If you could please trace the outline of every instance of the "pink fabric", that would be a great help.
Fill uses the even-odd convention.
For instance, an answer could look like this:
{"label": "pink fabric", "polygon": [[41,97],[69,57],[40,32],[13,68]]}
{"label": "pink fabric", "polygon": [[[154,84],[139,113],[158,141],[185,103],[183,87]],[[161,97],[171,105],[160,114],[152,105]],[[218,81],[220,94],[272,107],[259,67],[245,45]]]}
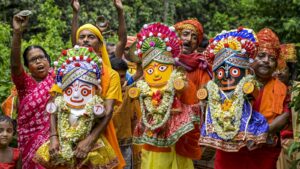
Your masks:
{"label": "pink fabric", "polygon": [[12,76],[14,82],[18,91],[19,100],[20,104],[18,108],[18,117],[17,121],[18,141],[20,150],[22,154],[22,169],[42,169],[41,165],[35,164],[32,160],[36,151],[49,137],[50,121],[50,114],[45,112],[45,107],[50,97],[49,91],[54,81],[51,75],[53,71],[51,70],[46,78],[42,81],[38,83],[30,76],[24,72],[19,76]]}

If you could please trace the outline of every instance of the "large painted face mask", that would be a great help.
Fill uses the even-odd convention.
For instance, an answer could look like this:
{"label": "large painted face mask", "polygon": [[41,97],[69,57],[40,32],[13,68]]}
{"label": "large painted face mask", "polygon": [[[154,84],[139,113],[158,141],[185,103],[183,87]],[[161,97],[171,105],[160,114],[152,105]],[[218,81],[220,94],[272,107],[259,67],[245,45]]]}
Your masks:
{"label": "large painted face mask", "polygon": [[257,51],[257,39],[256,35],[252,30],[247,28],[239,27],[240,28],[228,31],[223,31],[209,41],[211,42],[203,53],[203,55],[212,60],[214,60],[212,67],[214,74],[214,79],[215,83],[219,86],[221,90],[232,90],[236,87],[243,77],[247,75],[250,63],[256,55]]}
{"label": "large painted face mask", "polygon": [[224,48],[217,54],[213,66],[214,75],[214,79],[216,83],[223,91],[230,90],[236,89],[235,88],[242,78],[247,75],[247,69],[249,65],[248,58],[238,52],[233,50],[229,48]]}
{"label": "large painted face mask", "polygon": [[101,65],[102,61],[93,50],[92,48],[88,48],[75,46],[74,48],[62,51],[62,54],[58,60],[54,62],[56,73],[56,82],[55,86],[58,86],[62,92],[65,101],[66,101],[67,105],[73,108],[78,109],[84,108],[85,105],[92,99],[95,94],[96,88],[100,88],[102,67]]}
{"label": "large painted face mask", "polygon": [[140,32],[138,33],[137,38],[136,49],[135,54],[140,58],[143,70],[144,77],[149,86],[159,88],[164,87],[167,83],[173,71],[175,62],[175,58],[177,58],[180,53],[180,40],[177,36],[174,27],[169,27],[164,24],[160,23],[153,23],[151,24],[145,24]]}
{"label": "large painted face mask", "polygon": [[169,64],[164,64],[154,61],[151,62],[151,63],[144,68],[144,77],[146,82],[152,87],[162,87],[167,84],[167,83],[170,78],[171,74],[173,70],[173,65]]}
{"label": "large painted face mask", "polygon": [[88,83],[77,80],[76,80],[63,91],[64,100],[65,100],[70,107],[77,108],[83,108],[92,98],[95,94],[95,90],[96,88],[95,86]]}
{"label": "large painted face mask", "polygon": [[214,73],[214,78],[217,85],[223,90],[233,90],[240,81],[247,73],[246,69],[245,69],[230,65],[231,64],[223,63]]}

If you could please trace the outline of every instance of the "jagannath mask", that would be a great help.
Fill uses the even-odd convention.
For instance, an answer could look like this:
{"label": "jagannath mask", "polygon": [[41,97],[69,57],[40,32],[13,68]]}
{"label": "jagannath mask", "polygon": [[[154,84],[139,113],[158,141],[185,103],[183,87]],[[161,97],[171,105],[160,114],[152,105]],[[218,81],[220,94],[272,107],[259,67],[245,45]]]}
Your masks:
{"label": "jagannath mask", "polygon": [[226,91],[235,89],[235,88],[243,77],[247,75],[250,62],[255,56],[257,52],[257,38],[251,29],[244,28],[240,27],[240,28],[234,30],[228,31],[224,31],[216,36],[216,37],[210,40],[210,43],[205,52],[204,51],[205,55],[211,58],[214,58],[213,67],[212,67],[214,74],[213,78],[216,83],[222,90]]}
{"label": "jagannath mask", "polygon": [[95,94],[97,88],[100,88],[101,76],[101,64],[102,60],[94,52],[92,48],[88,48],[75,46],[74,48],[68,50],[64,50],[61,57],[54,63],[56,68],[57,73],[56,78],[57,85],[62,89],[64,99],[69,107],[80,109],[84,107],[92,98]]}
{"label": "jagannath mask", "polygon": [[165,86],[170,78],[172,72],[174,68],[175,59],[180,53],[180,40],[177,36],[174,27],[169,27],[163,24],[159,23],[152,23],[154,24],[145,25],[137,36],[137,42],[136,47],[137,49],[135,53],[137,55],[141,58],[145,81],[147,82],[150,87],[161,87]]}

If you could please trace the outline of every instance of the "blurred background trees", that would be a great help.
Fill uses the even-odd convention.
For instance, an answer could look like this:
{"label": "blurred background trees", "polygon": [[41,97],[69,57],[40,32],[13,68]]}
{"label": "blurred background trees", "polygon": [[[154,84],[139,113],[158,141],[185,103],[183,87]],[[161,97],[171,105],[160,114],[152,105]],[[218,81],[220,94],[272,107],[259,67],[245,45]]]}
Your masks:
{"label": "blurred background trees", "polygon": [[[123,0],[124,9],[125,9],[128,34],[133,36],[146,23],[159,21],[172,25],[177,22],[189,18],[196,18],[204,25],[204,31],[208,38],[212,37],[223,30],[233,29],[242,26],[251,28],[258,32],[262,28],[267,27],[272,28],[279,36],[282,43],[295,43],[300,47],[300,0],[242,0],[238,1],[230,0],[190,0],[186,1],[182,0]],[[44,47],[51,56],[53,60],[59,55],[62,49],[71,47],[70,38],[71,26],[72,8],[70,4],[70,0],[0,0],[0,67],[0,103],[6,98],[9,93],[12,84],[10,77],[9,60],[12,34],[11,25],[13,15],[19,11],[25,9],[31,10],[34,14],[30,16],[30,21],[28,29],[24,33],[23,38],[22,49],[31,44],[38,44]],[[117,19],[117,14],[113,4],[112,0],[81,0],[80,21],[80,25],[88,22],[95,23],[96,18],[101,15],[105,16],[110,23],[110,33],[105,35],[106,41],[113,42],[117,41],[116,32],[118,26]]]}

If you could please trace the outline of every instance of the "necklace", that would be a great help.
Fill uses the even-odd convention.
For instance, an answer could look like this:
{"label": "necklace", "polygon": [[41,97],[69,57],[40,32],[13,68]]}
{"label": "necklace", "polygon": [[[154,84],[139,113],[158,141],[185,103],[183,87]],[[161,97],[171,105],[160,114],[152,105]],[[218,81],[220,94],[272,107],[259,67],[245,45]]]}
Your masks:
{"label": "necklace", "polygon": [[71,126],[69,122],[70,108],[65,101],[62,96],[57,97],[55,100],[55,104],[56,104],[58,108],[57,119],[57,125],[59,137],[60,147],[60,152],[62,159],[66,160],[67,161],[71,161],[74,156],[73,147],[79,140],[85,138],[91,131],[93,125],[94,119],[94,114],[93,109],[96,104],[103,104],[103,100],[99,97],[100,96],[94,95],[90,102],[86,104],[84,108],[86,110],[85,111],[84,115],[80,116],[78,119],[77,125],[73,126]]}
{"label": "necklace", "polygon": [[161,103],[157,107],[152,105],[151,89],[149,85],[143,80],[138,81],[137,83],[137,87],[141,90],[141,93],[139,97],[141,110],[142,112],[142,121],[145,126],[151,130],[154,130],[164,125],[170,117],[172,105],[173,103],[175,94],[174,83],[173,83],[175,79],[184,79],[185,77],[183,73],[175,69],[171,74],[170,78],[163,93],[163,97]]}
{"label": "necklace", "polygon": [[[243,87],[245,83],[249,82],[254,81],[254,77],[251,75],[243,77],[232,93],[231,97],[228,97],[217,85],[217,84],[212,81],[208,81],[207,87],[209,95],[208,99],[208,103],[211,114],[212,122],[214,128],[214,132],[218,133],[218,136],[226,140],[231,139],[235,137],[239,130],[240,125],[243,111],[243,106],[245,99],[245,94],[243,91]],[[221,98],[220,93],[226,97],[223,103]],[[208,109],[206,112],[206,116],[208,116]]]}

